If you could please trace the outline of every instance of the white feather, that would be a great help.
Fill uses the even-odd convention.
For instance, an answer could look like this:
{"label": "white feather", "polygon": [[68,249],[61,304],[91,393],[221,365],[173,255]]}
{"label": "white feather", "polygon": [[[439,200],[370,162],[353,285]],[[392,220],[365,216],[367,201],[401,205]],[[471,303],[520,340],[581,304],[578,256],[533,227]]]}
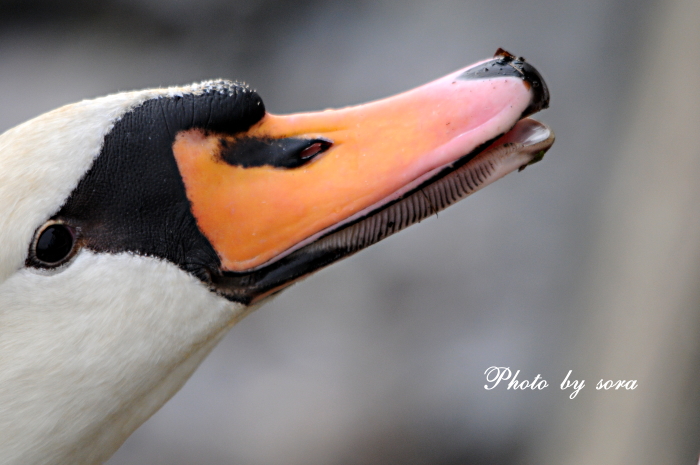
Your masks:
{"label": "white feather", "polygon": [[69,266],[53,274],[26,269],[16,273],[0,285],[0,455],[3,464],[47,464],[100,463],[108,458],[133,431],[177,391],[222,335],[250,309],[217,296],[196,279],[172,264],[155,259],[126,254],[112,255],[82,251]]}

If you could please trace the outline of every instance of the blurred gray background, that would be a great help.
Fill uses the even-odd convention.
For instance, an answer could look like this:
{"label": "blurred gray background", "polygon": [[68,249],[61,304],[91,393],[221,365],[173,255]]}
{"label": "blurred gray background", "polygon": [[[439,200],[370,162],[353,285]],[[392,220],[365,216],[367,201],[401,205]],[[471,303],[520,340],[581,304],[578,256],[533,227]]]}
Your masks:
{"label": "blurred gray background", "polygon": [[[401,92],[492,55],[499,46],[525,57],[543,73],[552,94],[551,108],[537,116],[554,128],[558,140],[543,162],[508,177],[454,207],[296,285],[234,327],[182,390],[126,442],[108,464],[477,464],[694,463],[700,450],[698,382],[698,294],[694,289],[700,263],[696,175],[700,175],[700,151],[697,144],[699,55],[698,0],[520,0],[299,0],[106,0],[40,1],[0,0],[0,131],[60,105],[113,92],[223,77],[247,81],[260,92],[270,112],[285,113],[355,104]],[[551,385],[543,391],[484,390],[484,370],[493,365],[520,370],[520,380],[541,374]],[[636,391],[595,391],[599,379],[639,379]],[[573,401],[558,387],[568,370],[587,385]]]}

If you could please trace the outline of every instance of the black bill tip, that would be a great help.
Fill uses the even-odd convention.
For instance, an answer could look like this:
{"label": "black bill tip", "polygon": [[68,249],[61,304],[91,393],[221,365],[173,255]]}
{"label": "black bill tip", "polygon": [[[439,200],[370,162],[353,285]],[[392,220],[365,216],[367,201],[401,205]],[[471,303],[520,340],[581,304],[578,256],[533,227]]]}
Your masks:
{"label": "black bill tip", "polygon": [[504,50],[499,47],[493,59],[479,64],[469,69],[460,75],[458,79],[469,80],[487,79],[501,77],[517,77],[522,79],[532,90],[532,99],[529,106],[524,111],[522,117],[526,117],[535,113],[548,107],[550,97],[548,88],[543,78],[536,68],[526,62],[524,58],[515,56]]}

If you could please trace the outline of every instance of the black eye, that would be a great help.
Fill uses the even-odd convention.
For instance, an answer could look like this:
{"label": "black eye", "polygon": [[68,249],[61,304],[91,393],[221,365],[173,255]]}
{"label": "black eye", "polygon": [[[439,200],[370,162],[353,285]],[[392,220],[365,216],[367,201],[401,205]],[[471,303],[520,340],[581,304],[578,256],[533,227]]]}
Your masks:
{"label": "black eye", "polygon": [[35,243],[34,252],[35,264],[44,267],[54,267],[63,263],[74,254],[76,247],[76,232],[74,228],[62,223],[52,223],[43,228],[39,233]]}

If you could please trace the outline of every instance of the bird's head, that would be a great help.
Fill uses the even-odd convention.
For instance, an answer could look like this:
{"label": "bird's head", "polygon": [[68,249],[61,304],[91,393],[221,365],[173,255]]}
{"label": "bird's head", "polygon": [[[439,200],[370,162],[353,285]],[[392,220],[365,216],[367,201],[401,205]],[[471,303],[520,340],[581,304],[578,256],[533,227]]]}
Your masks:
{"label": "bird's head", "polygon": [[[362,249],[446,207],[512,171],[539,160],[554,140],[550,129],[526,117],[548,105],[549,93],[538,72],[524,61],[501,51],[495,57],[389,99],[343,109],[283,116],[268,114],[257,92],[231,81],[210,81],[190,86],[123,93],[62,107],[10,130],[0,137],[0,450],[10,450],[19,461],[61,451],[66,461],[100,461],[177,390],[226,329],[265,298],[326,265]],[[70,431],[60,429],[69,416],[74,427]]]}

